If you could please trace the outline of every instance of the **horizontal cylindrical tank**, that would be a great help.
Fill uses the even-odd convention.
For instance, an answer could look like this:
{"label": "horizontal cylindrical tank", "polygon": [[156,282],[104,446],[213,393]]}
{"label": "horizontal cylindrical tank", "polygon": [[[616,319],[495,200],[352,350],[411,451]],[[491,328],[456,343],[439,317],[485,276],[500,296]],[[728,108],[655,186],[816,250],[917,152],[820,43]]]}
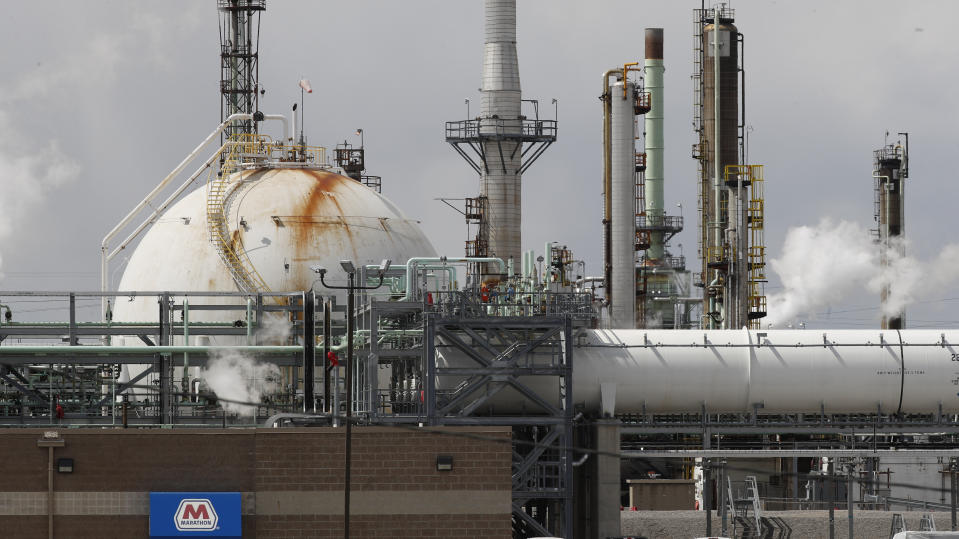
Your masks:
{"label": "horizontal cylindrical tank", "polygon": [[[573,403],[595,413],[753,412],[766,413],[816,412],[835,413],[882,413],[959,412],[959,330],[907,330],[897,331],[841,330],[823,332],[806,330],[586,330],[573,347]],[[493,413],[514,413],[529,409],[530,403],[515,393],[492,398]],[[520,378],[544,397],[556,395],[556,378],[542,376]]]}

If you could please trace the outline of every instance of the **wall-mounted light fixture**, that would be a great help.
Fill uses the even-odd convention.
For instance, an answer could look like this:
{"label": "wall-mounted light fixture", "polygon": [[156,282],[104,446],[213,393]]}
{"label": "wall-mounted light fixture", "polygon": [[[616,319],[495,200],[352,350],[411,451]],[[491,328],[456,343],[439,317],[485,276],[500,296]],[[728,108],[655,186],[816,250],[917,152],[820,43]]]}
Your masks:
{"label": "wall-mounted light fixture", "polygon": [[452,471],[453,467],[453,457],[449,455],[438,455],[436,458],[436,471]]}
{"label": "wall-mounted light fixture", "polygon": [[58,458],[57,461],[57,471],[60,473],[73,473],[74,469],[74,459],[70,458]]}

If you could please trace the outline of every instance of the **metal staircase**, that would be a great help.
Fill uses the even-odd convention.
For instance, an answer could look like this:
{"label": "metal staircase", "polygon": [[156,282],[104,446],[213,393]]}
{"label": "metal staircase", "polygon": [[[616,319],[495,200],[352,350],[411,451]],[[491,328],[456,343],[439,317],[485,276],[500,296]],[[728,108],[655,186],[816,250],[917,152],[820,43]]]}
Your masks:
{"label": "metal staircase", "polygon": [[207,217],[210,239],[221,259],[228,269],[239,290],[248,293],[259,293],[271,291],[264,280],[256,270],[245,251],[238,234],[235,241],[230,234],[227,211],[230,198],[240,183],[239,179],[231,183],[231,175],[241,170],[241,163],[244,155],[251,153],[263,142],[258,135],[241,134],[231,137],[230,143],[221,152],[222,164],[219,171],[215,173],[211,170],[207,186]]}

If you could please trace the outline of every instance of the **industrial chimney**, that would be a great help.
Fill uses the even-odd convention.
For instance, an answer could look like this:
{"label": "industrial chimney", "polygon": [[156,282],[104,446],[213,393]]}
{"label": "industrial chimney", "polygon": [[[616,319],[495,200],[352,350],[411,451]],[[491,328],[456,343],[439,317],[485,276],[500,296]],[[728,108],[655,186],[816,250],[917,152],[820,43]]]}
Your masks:
{"label": "industrial chimney", "polygon": [[[521,257],[521,227],[522,173],[556,140],[556,120],[540,120],[538,101],[522,99],[516,46],[516,0],[485,0],[485,36],[481,111],[478,117],[455,122],[446,122],[446,139],[480,176],[480,196],[467,199],[466,217],[469,225],[476,225],[475,237],[467,241],[467,257],[498,257],[518,268]],[[523,101],[531,103],[532,110],[523,115],[522,106]],[[492,268],[481,270],[486,275]]]}

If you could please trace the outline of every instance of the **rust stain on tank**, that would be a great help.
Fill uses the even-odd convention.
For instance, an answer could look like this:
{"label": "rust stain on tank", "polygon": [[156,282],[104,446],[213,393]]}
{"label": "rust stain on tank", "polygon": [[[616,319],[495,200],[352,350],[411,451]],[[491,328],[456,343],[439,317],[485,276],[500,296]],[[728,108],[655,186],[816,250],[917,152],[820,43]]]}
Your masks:
{"label": "rust stain on tank", "polygon": [[[315,182],[309,191],[304,202],[297,210],[297,216],[308,218],[301,221],[291,223],[293,247],[296,253],[311,253],[317,239],[321,237],[329,241],[342,231],[348,236],[350,247],[355,252],[354,239],[350,225],[342,217],[346,217],[336,195],[348,193],[348,187],[344,182],[353,182],[349,178],[324,171],[304,170],[304,174],[312,178]],[[337,218],[337,220],[323,221],[314,221],[310,218],[315,216]]]}
{"label": "rust stain on tank", "polygon": [[303,172],[313,178],[315,183],[310,192],[306,202],[301,208],[301,215],[321,215],[325,213],[321,209],[328,203],[332,203],[336,208],[336,214],[341,216],[342,210],[336,197],[337,195],[345,192],[344,188],[344,181],[354,181],[339,175],[323,171],[307,170]]}

